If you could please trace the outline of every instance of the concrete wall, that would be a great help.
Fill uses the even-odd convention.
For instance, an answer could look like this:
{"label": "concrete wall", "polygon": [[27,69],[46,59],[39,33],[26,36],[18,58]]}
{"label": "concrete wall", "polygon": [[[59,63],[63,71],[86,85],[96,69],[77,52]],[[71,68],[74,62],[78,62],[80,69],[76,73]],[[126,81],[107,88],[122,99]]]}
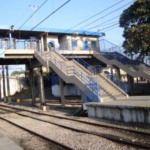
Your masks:
{"label": "concrete wall", "polygon": [[49,36],[48,35],[47,42],[48,43],[53,41],[55,45],[55,47],[57,50],[59,46],[58,37],[59,36],[53,36],[55,35],[51,36],[53,35]]}
{"label": "concrete wall", "polygon": [[[69,35],[64,35],[66,36],[61,36],[63,37],[59,38],[59,41],[60,45],[66,45],[70,47],[72,47],[72,40],[77,40],[77,49],[83,50],[84,41],[88,41],[88,46],[91,47],[91,41],[96,41],[96,47],[99,47],[99,43],[98,38],[94,37],[90,37],[75,35],[77,36]],[[74,48],[75,50],[75,47]]]}
{"label": "concrete wall", "polygon": [[110,120],[119,121],[127,123],[135,123],[150,124],[150,108],[143,107],[139,107],[115,106],[92,105],[88,104],[87,106],[88,110],[88,116],[91,117],[103,119]]}
{"label": "concrete wall", "polygon": [[[10,94],[12,95],[16,93],[16,92],[20,92],[23,87],[24,89],[25,85],[24,78],[9,77],[10,89]],[[0,88],[1,92],[1,98],[3,98],[3,83],[2,78],[0,78],[1,90]],[[5,77],[5,83],[6,89],[5,87],[6,91],[6,97],[7,95],[7,82]]]}
{"label": "concrete wall", "polygon": [[[80,96],[81,94],[81,93],[80,89],[73,85],[65,85],[64,88],[64,96]],[[53,96],[60,97],[60,86],[56,84],[54,85],[52,85],[52,92]]]}

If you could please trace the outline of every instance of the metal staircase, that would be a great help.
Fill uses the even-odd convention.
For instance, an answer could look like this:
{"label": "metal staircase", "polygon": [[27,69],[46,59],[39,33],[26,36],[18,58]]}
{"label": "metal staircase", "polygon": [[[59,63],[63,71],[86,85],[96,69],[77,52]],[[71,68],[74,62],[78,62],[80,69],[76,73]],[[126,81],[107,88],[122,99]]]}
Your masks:
{"label": "metal staircase", "polygon": [[35,51],[35,56],[40,63],[44,66],[46,67],[50,67],[67,83],[73,83],[78,87],[79,87],[82,92],[87,96],[89,100],[88,101],[96,102],[117,100],[126,99],[128,95],[121,89],[117,86],[111,81],[107,79],[104,75],[100,74],[101,75],[93,75],[85,68],[77,62],[74,60],[68,60],[56,51],[48,52],[39,52]]}
{"label": "metal staircase", "polygon": [[48,52],[39,52],[35,51],[35,56],[40,63],[47,68],[50,67],[67,83],[74,83],[81,91],[85,93],[85,94],[90,100],[91,101],[96,102],[101,101],[100,92],[100,86],[95,81],[91,75],[91,73],[86,69],[75,61],[69,61],[64,57],[56,51]]}
{"label": "metal staircase", "polygon": [[[102,47],[100,51],[94,51],[94,57],[95,57],[106,64],[111,65],[117,66],[119,68],[125,71],[125,72],[133,77],[143,77],[148,80],[150,81],[150,66],[138,60],[132,60],[127,57],[128,56],[123,55],[123,53],[121,54],[122,49],[118,46],[108,41],[104,40],[102,41],[107,43],[103,44],[106,45],[109,43],[112,46],[109,48]],[[102,43],[101,45],[103,45]]]}

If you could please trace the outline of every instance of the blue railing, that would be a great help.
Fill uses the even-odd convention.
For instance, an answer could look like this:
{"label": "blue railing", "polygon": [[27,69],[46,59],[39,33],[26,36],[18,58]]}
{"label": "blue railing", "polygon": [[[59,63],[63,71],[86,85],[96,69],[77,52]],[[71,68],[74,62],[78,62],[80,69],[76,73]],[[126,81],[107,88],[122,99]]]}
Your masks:
{"label": "blue railing", "polygon": [[[97,81],[96,83],[96,79],[92,77],[89,77],[90,82],[88,86],[86,85],[88,84],[84,84],[84,89],[86,97],[85,98],[85,102],[99,102],[100,98],[100,87],[98,83]],[[89,89],[86,87],[90,86],[90,88],[92,91],[93,92],[89,92]]]}
{"label": "blue railing", "polygon": [[80,58],[74,58],[77,62],[86,68],[88,68],[90,66],[87,62]]}
{"label": "blue railing", "polygon": [[104,75],[108,78],[107,79],[111,80],[114,84],[121,88],[124,92],[128,93],[128,85],[122,81],[118,79],[119,78],[115,75],[112,75],[108,74],[110,75],[106,74]]}
{"label": "blue railing", "polygon": [[[112,75],[106,75],[106,77],[110,80],[116,85],[122,89],[123,91],[127,93],[128,91],[128,85],[117,78],[116,76]],[[91,65],[89,64],[82,59],[80,58],[76,58],[74,59],[86,68],[87,68]],[[98,70],[94,72],[99,73],[102,71],[103,68],[101,67],[103,66],[97,65],[93,67],[98,67],[96,69]],[[92,72],[93,74],[93,71]]]}

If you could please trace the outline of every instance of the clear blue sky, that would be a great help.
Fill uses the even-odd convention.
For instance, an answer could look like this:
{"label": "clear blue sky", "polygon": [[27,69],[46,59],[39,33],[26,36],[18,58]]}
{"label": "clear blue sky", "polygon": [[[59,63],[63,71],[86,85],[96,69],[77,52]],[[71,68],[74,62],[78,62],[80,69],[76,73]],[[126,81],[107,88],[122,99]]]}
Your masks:
{"label": "clear blue sky", "polygon": [[[72,0],[60,10],[53,15],[44,22],[39,26],[38,27],[54,28],[58,28],[66,30],[92,16],[97,13],[102,11],[107,8],[119,2],[121,2],[119,4],[107,10],[86,22],[72,29],[79,30],[77,29],[87,30],[95,26],[99,25],[101,25],[92,29],[90,30],[92,31],[98,31],[105,32],[106,34],[105,39],[106,39],[116,44],[121,44],[123,40],[122,35],[123,29],[119,28],[119,25],[115,25],[118,22],[119,18],[118,16],[122,13],[124,9],[129,7],[131,4],[128,5],[124,7],[124,5],[134,1],[132,0],[119,0]],[[28,17],[32,15],[33,11],[42,4],[45,0],[7,0],[3,1],[1,0],[0,11],[0,28],[6,25],[10,26],[11,25],[15,25],[15,28],[19,28]],[[68,0],[47,0],[46,4],[24,25],[32,28],[33,27],[52,12],[65,2]],[[97,21],[91,25],[87,26],[86,25],[99,18],[102,18]],[[116,16],[117,18],[105,23],[107,21],[112,19],[110,18],[115,18]],[[115,9],[120,9],[118,11],[114,11],[117,10]],[[107,28],[111,26],[112,25],[114,25],[110,28]],[[118,8],[123,7],[121,9]],[[85,26],[87,27],[82,27]]]}

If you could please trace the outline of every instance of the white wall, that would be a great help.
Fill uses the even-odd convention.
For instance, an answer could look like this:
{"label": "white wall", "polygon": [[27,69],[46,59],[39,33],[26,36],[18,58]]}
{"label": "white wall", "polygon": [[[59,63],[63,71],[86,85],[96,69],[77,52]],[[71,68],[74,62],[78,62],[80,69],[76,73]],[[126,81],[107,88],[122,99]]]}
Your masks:
{"label": "white wall", "polygon": [[[24,87],[24,83],[22,83],[20,79],[15,77],[9,77],[10,89],[10,94],[12,95],[16,93],[16,92],[20,92],[23,87]],[[0,78],[1,90],[1,96],[3,99],[3,82],[2,78]],[[5,87],[6,93],[6,97],[7,95],[7,80],[5,77],[5,85],[6,89]]]}
{"label": "white wall", "polygon": [[[80,89],[73,85],[65,85],[64,88],[64,96],[80,96],[81,94],[80,90],[78,90]],[[52,88],[52,94],[57,97],[60,97],[60,86],[56,84],[57,85],[53,85]]]}
{"label": "white wall", "polygon": [[47,44],[52,41],[54,41],[55,47],[57,49],[59,47],[58,36],[48,36],[47,40]]}

